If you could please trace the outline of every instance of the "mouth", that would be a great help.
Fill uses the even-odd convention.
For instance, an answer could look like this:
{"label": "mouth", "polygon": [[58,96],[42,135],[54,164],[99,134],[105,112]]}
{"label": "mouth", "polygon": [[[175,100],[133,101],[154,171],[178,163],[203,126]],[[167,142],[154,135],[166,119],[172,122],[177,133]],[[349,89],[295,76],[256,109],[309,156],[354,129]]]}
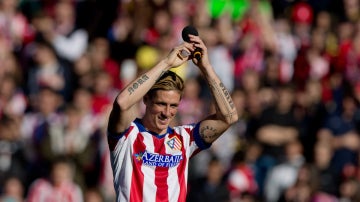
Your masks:
{"label": "mouth", "polygon": [[169,120],[169,118],[164,116],[159,116],[158,118],[161,124],[163,125],[167,125]]}

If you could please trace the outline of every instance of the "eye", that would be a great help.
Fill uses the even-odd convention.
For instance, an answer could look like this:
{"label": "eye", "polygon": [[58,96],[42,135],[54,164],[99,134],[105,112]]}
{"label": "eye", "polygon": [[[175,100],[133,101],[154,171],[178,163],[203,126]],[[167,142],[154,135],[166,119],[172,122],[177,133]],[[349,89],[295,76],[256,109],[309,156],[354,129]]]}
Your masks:
{"label": "eye", "polygon": [[155,105],[162,106],[167,106],[167,104],[162,102],[158,102],[156,103],[155,104]]}

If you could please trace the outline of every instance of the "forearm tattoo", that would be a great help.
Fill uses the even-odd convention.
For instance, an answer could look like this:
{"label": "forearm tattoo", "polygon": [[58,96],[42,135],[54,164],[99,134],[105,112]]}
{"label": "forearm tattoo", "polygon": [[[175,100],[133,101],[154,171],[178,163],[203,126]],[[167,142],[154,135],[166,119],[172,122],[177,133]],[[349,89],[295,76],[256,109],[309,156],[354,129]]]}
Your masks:
{"label": "forearm tattoo", "polygon": [[233,108],[234,110],[234,104],[233,102],[230,94],[222,82],[220,82],[220,84],[219,84],[221,89],[225,96],[227,101],[229,104],[232,110]]}
{"label": "forearm tattoo", "polygon": [[218,105],[228,106],[230,107],[226,107],[227,111],[227,113],[223,115],[231,120],[234,113],[232,112],[235,107],[230,94],[222,82],[219,83],[219,84],[214,81],[210,82],[210,87],[212,90],[213,94],[215,98],[218,98]]}
{"label": "forearm tattoo", "polygon": [[133,92],[135,92],[136,89],[140,87],[139,86],[145,83],[149,78],[145,73],[141,78],[138,78],[138,80],[134,82],[133,83],[129,88],[128,86],[128,90],[130,96]]}

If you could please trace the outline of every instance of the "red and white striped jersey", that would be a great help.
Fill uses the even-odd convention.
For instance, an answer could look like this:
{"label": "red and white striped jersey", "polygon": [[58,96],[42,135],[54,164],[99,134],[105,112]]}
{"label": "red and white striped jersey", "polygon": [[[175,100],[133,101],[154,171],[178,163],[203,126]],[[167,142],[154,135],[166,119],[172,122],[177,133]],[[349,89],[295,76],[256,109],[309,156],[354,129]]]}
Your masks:
{"label": "red and white striped jersey", "polygon": [[166,134],[160,135],[147,131],[141,123],[140,119],[136,119],[124,133],[118,135],[108,134],[108,141],[111,154],[111,162],[113,171],[115,192],[117,196],[117,201],[144,202],[175,201],[177,202],[186,200],[187,187],[188,167],[189,159],[201,150],[210,147],[210,144],[205,143],[199,135],[199,124],[185,125],[172,128],[169,127]]}

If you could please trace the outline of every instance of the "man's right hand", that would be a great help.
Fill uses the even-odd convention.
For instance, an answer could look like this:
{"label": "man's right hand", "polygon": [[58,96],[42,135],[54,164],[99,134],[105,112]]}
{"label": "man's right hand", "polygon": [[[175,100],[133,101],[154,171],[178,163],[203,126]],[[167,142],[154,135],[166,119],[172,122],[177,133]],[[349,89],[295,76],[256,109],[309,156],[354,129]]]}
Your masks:
{"label": "man's right hand", "polygon": [[190,59],[191,52],[194,51],[193,48],[192,44],[185,42],[172,49],[170,53],[168,55],[164,60],[165,63],[171,68],[175,68],[180,66],[184,63]]}

